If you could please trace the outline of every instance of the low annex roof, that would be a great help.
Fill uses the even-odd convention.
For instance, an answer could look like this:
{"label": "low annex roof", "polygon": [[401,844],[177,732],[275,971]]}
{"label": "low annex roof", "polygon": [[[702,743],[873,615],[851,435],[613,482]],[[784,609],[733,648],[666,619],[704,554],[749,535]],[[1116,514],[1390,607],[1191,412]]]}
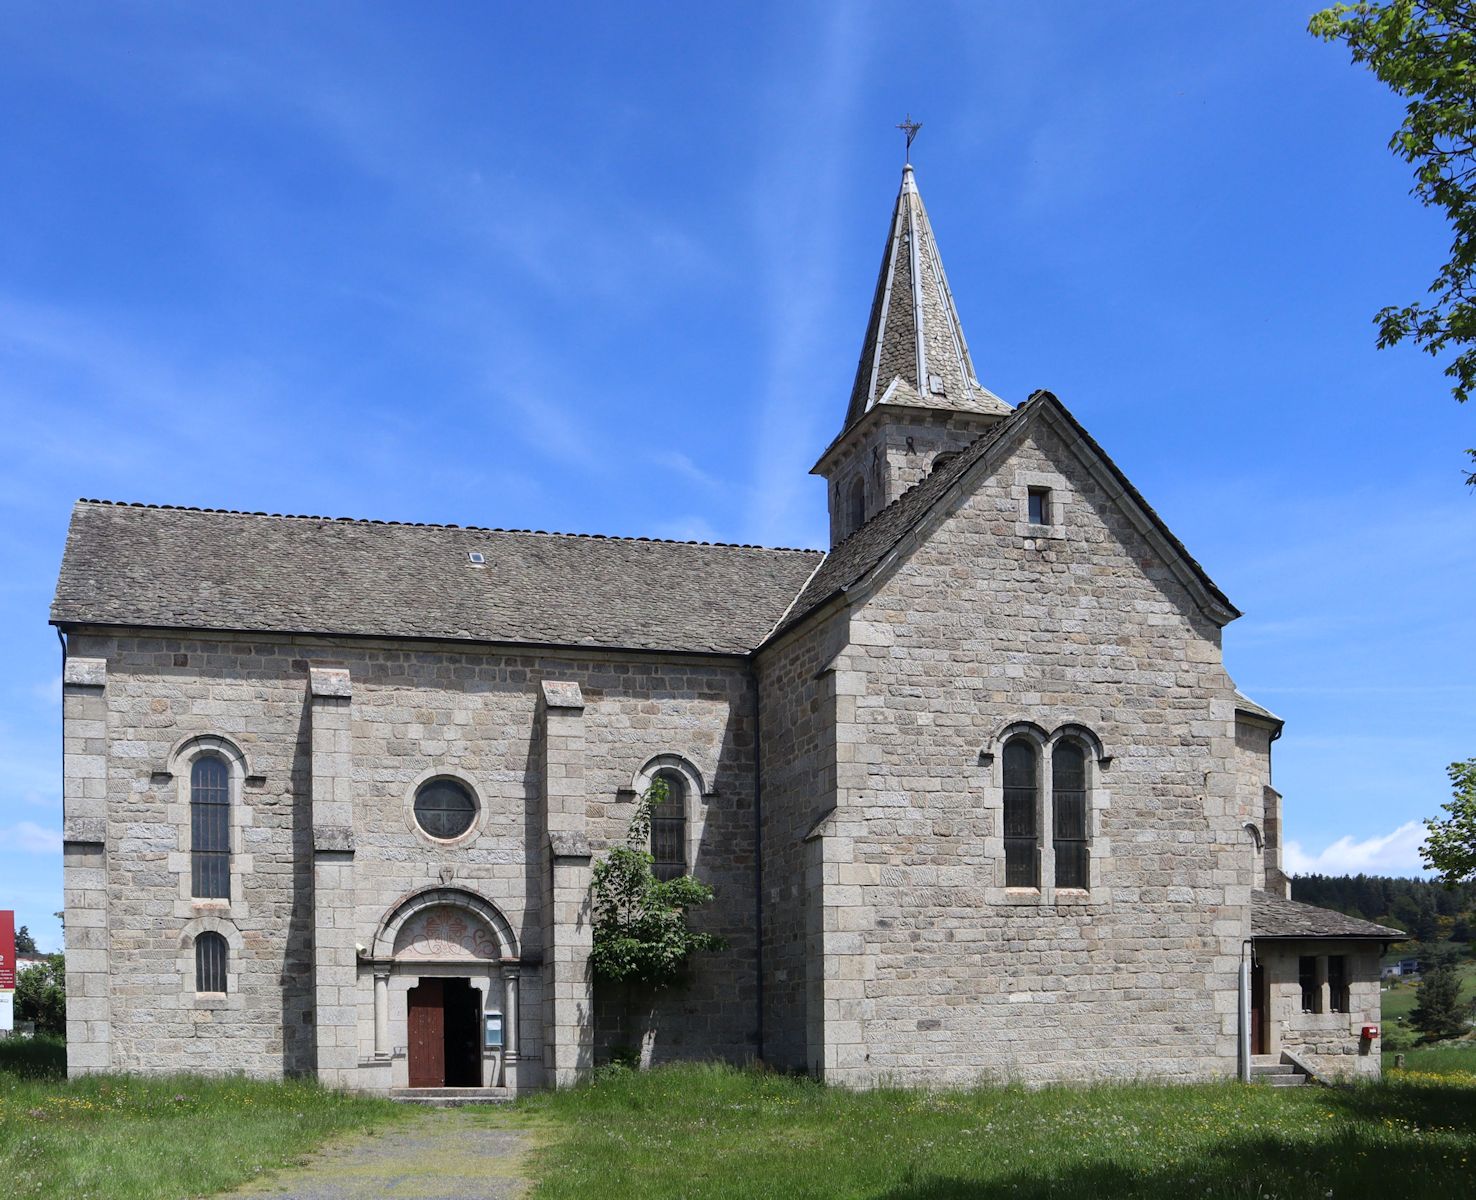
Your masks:
{"label": "low annex roof", "polygon": [[1251,894],[1251,931],[1254,938],[1279,939],[1304,939],[1327,938],[1395,941],[1403,939],[1408,935],[1403,931],[1346,915],[1335,911],[1288,899],[1270,891],[1253,890]]}
{"label": "low annex roof", "polygon": [[[81,500],[75,504],[51,614],[52,623],[504,642],[728,654],[747,654],[764,640],[824,556],[818,551],[315,517]],[[483,566],[468,561],[472,551],[484,556]]]}

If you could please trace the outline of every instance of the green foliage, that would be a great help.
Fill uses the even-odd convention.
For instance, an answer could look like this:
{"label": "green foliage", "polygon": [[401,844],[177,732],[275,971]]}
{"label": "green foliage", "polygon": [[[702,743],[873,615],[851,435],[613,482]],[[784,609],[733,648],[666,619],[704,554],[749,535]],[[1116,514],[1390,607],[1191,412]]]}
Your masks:
{"label": "green foliage", "polygon": [[27,926],[22,925],[15,932],[15,949],[17,954],[34,954],[38,952],[34,938],[30,933]]}
{"label": "green foliage", "polygon": [[1423,972],[1416,1002],[1408,1021],[1421,1035],[1422,1042],[1429,1043],[1462,1036],[1467,1030],[1471,1018],[1476,1012],[1476,1002],[1461,998],[1461,980],[1453,955],[1444,952]]}
{"label": "green foliage", "polygon": [[535,1164],[539,1200],[709,1200],[872,1198],[876,1200],[1139,1200],[1150,1197],[1213,1200],[1311,1200],[1468,1195],[1476,1152],[1476,1089],[1468,1075],[1331,1088],[1276,1089],[1231,1083],[1028,1088],[998,1085],[956,1090],[847,1089],[780,1074],[704,1064],[607,1073],[591,1086],[540,1094],[517,1104],[517,1110],[537,1119],[546,1137]]}
{"label": "green foliage", "polygon": [[1476,758],[1450,764],[1448,772],[1453,788],[1453,800],[1441,808],[1450,815],[1444,819],[1431,818],[1426,820],[1428,836],[1421,852],[1426,865],[1440,873],[1443,881],[1450,885],[1476,882]]}
{"label": "green foliage", "polygon": [[658,777],[636,804],[624,846],[614,847],[596,864],[592,872],[593,924],[592,967],[597,977],[610,982],[639,984],[658,989],[682,981],[692,953],[726,948],[726,940],[711,934],[693,931],[688,924],[688,911],[713,899],[712,889],[687,875],[661,882],[653,873],[653,859],[649,849],[652,809],[668,800],[668,786]]}
{"label": "green foliage", "polygon": [[[1365,64],[1399,96],[1406,98],[1405,119],[1390,139],[1390,149],[1415,168],[1413,194],[1424,204],[1444,211],[1454,235],[1449,257],[1428,290],[1429,302],[1386,307],[1376,315],[1381,349],[1407,339],[1433,356],[1456,352],[1445,369],[1457,401],[1465,402],[1476,388],[1476,4],[1471,0],[1367,0],[1352,4],[1337,4],[1312,16],[1308,29],[1318,38],[1346,43],[1355,63]],[[1476,471],[1466,480],[1476,485]],[[1476,461],[1476,448],[1466,452]]]}
{"label": "green foliage", "polygon": [[14,1001],[14,1016],[16,1020],[35,1022],[35,1032],[60,1036],[65,1034],[66,1015],[65,962],[62,953],[46,956],[45,962],[18,972]]}

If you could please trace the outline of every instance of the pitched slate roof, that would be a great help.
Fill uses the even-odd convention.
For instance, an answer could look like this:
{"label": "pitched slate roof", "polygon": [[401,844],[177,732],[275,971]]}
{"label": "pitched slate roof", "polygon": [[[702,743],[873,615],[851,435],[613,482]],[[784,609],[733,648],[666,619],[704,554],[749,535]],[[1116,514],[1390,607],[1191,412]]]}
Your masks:
{"label": "pitched slate roof", "polygon": [[886,402],[978,413],[1006,414],[1011,407],[979,383],[912,166],[908,163],[904,171],[879,274],[844,428],[848,428],[890,393]]}
{"label": "pitched slate roof", "polygon": [[1369,939],[1391,941],[1404,939],[1407,935],[1402,931],[1330,910],[1291,900],[1270,891],[1253,890],[1251,896],[1251,924],[1253,937],[1279,939],[1318,938]]}
{"label": "pitched slate roof", "polygon": [[1241,614],[1095,441],[1051,392],[1040,390],[1004,420],[998,423],[883,509],[832,550],[776,630],[775,636],[794,626],[833,597],[859,585],[916,526],[953,491],[957,482],[995,447],[1002,445],[1049,407],[1066,420],[1067,427],[1091,449],[1114,477],[1118,485],[1165,541],[1169,555],[1177,556],[1227,621]]}
{"label": "pitched slate roof", "polygon": [[[280,515],[82,500],[74,508],[51,616],[53,624],[91,624],[595,646],[743,654],[761,643],[823,557],[818,551]],[[485,568],[468,563],[471,550],[485,555]]]}

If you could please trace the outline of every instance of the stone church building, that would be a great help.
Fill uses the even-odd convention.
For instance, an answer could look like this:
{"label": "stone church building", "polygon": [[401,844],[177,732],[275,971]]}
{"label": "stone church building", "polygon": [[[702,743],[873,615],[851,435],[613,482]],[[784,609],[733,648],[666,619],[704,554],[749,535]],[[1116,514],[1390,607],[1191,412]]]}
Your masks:
{"label": "stone church building", "polygon": [[[1222,664],[1221,631],[1239,612],[1063,403],[1045,390],[1012,407],[979,383],[911,166],[904,170],[845,418],[813,469],[828,483],[828,552],[85,501],[75,505],[51,616],[64,642],[64,817],[69,1066],[73,1072],[182,1070],[315,1075],[329,1084],[378,1092],[437,1087],[517,1090],[573,1083],[619,1047],[650,1061],[753,1058],[841,1083],[1226,1077],[1290,1051],[1319,1071],[1376,1073],[1379,953],[1399,932],[1289,901],[1270,758],[1281,720],[1239,693]],[[694,957],[687,986],[652,994],[603,987],[589,971],[591,862],[625,835],[635,799],[660,775],[671,790],[652,831],[658,870],[706,880],[717,897],[693,918],[729,945]]]}

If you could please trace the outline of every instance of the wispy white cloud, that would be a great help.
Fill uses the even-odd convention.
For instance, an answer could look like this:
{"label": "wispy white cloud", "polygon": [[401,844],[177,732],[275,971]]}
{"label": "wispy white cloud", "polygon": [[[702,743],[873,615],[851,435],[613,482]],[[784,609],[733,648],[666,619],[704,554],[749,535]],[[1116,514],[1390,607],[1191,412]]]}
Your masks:
{"label": "wispy white cloud", "polygon": [[1425,870],[1418,851],[1425,838],[1425,829],[1420,822],[1410,820],[1389,833],[1358,840],[1347,834],[1315,853],[1308,853],[1297,840],[1287,841],[1284,850],[1283,861],[1285,869],[1292,874],[1354,874],[1361,873],[1396,875],[1424,874]]}
{"label": "wispy white cloud", "polygon": [[871,11],[867,5],[847,4],[826,9],[817,45],[805,40],[788,43],[786,51],[805,63],[784,75],[799,82],[793,88],[776,90],[770,97],[781,139],[764,143],[765,160],[753,196],[753,213],[763,271],[763,320],[768,347],[761,369],[755,479],[749,517],[756,538],[768,544],[804,544],[822,525],[823,507],[801,516],[800,496],[809,490],[807,473],[817,449],[826,443],[825,423],[839,421],[845,397],[835,390],[829,318],[837,296],[839,254],[837,210],[847,194],[849,129],[858,111],[872,42]]}
{"label": "wispy white cloud", "polygon": [[61,854],[62,840],[59,829],[44,827],[32,821],[21,821],[7,828],[0,828],[0,852],[10,851],[31,854]]}

